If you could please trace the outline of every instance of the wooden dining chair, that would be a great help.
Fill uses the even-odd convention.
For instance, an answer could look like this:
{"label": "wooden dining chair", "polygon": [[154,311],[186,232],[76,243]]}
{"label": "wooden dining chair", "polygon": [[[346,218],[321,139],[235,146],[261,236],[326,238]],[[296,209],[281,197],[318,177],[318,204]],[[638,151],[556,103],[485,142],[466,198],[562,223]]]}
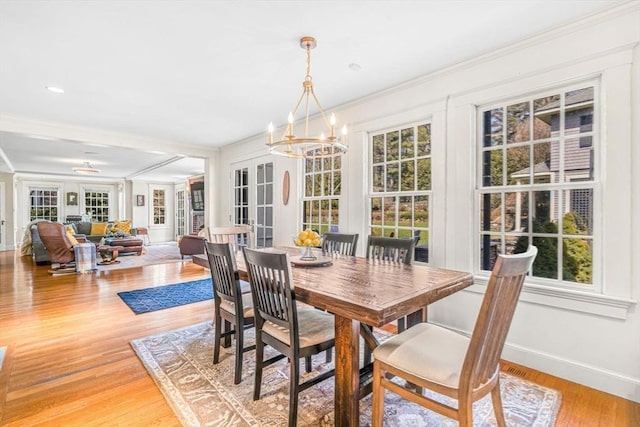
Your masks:
{"label": "wooden dining chair", "polygon": [[[205,241],[205,251],[209,262],[214,291],[214,351],[213,364],[219,363],[221,340],[233,336],[236,342],[234,384],[240,384],[242,376],[243,353],[255,349],[255,345],[244,347],[244,330],[253,326],[255,322],[253,305],[250,293],[242,293],[243,283],[247,289],[249,284],[239,279],[234,256],[228,243],[213,243]],[[222,331],[222,321],[224,321],[226,330]]]}
{"label": "wooden dining chair", "polygon": [[359,234],[351,234],[328,232],[323,235],[322,246],[322,252],[330,254],[338,254],[352,256],[356,256],[357,245]]}
{"label": "wooden dining chair", "polygon": [[[412,264],[413,256],[415,245],[415,239],[411,238],[399,238],[375,236],[369,235],[367,245],[366,258],[396,263]],[[407,319],[404,317],[397,321],[398,332],[404,332]],[[421,317],[426,320],[426,308],[424,308]]]}
{"label": "wooden dining chair", "polygon": [[399,238],[375,236],[369,235],[367,245],[366,258],[398,263],[410,264],[412,263],[415,241],[413,238]]}
{"label": "wooden dining chair", "polygon": [[251,248],[255,246],[252,227],[248,225],[237,225],[239,226],[219,227],[208,227],[204,234],[208,241],[215,243],[229,243],[232,247],[232,253],[239,251],[241,247],[245,246]]}
{"label": "wooden dining chair", "polygon": [[[421,323],[387,340],[374,350],[373,407],[372,426],[382,426],[383,417],[384,391],[389,390],[408,400],[453,419],[457,419],[460,426],[473,426],[472,403],[490,393],[498,426],[505,426],[499,383],[499,361],[524,280],[537,254],[537,247],[529,246],[527,252],[514,255],[499,255],[491,274],[471,338],[433,324]],[[421,393],[424,387],[459,401],[456,407],[447,405]],[[389,376],[396,376],[406,380],[412,387],[406,387],[393,381]]]}
{"label": "wooden dining chair", "polygon": [[[289,427],[295,426],[297,418],[298,393],[334,375],[333,369],[301,383],[299,377],[299,359],[309,357],[332,348],[335,344],[334,333],[334,317],[330,314],[301,303],[297,303],[293,287],[290,262],[286,253],[270,252],[249,249],[245,247],[243,251],[247,269],[249,275],[255,315],[256,329],[256,367],[253,399],[258,400],[260,396],[263,368],[272,364],[285,357],[290,361]],[[264,360],[264,345],[272,346],[280,354]]]}

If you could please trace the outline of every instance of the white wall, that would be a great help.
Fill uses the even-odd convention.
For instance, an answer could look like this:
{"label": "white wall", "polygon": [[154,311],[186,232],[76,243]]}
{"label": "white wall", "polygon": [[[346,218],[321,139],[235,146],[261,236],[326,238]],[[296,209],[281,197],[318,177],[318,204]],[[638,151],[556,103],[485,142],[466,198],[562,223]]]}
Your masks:
{"label": "white wall", "polygon": [[[640,115],[640,3],[634,1],[609,12],[537,37],[339,108],[335,112],[341,121],[347,121],[350,131],[350,150],[344,157],[341,229],[366,235],[368,134],[377,130],[418,120],[431,120],[433,166],[432,265],[472,271],[478,242],[474,201],[476,182],[477,106],[590,79],[598,82],[601,96],[601,184],[598,189],[595,209],[600,228],[597,261],[603,261],[598,276],[601,287],[595,292],[560,290],[529,283],[522,295],[503,356],[507,359],[580,383],[640,402],[640,316],[635,305],[640,296],[638,276],[640,230],[637,221],[640,204],[640,152],[638,148]],[[430,321],[467,333],[471,332],[487,277],[477,274],[475,286],[433,305],[430,309]],[[301,223],[301,163],[274,156],[277,185],[286,169],[291,173],[291,200],[287,206],[282,205],[280,193],[275,194],[275,244],[287,244]],[[230,163],[268,153],[265,146],[266,134],[224,148],[220,151],[216,176],[219,195],[214,217],[227,219],[230,212]]]}

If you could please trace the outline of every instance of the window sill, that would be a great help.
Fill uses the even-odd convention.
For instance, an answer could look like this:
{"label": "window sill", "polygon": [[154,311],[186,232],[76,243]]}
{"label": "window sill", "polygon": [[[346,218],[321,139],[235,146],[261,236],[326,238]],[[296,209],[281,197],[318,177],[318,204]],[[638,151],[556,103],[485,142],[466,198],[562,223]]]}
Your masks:
{"label": "window sill", "polygon": [[[556,288],[535,284],[525,284],[520,297],[520,301],[548,306],[606,317],[618,319],[627,320],[629,309],[637,303],[635,300],[618,297],[573,290]],[[476,276],[474,279],[476,284],[466,289],[471,292],[484,294],[486,285],[488,281],[488,277],[484,276]]]}

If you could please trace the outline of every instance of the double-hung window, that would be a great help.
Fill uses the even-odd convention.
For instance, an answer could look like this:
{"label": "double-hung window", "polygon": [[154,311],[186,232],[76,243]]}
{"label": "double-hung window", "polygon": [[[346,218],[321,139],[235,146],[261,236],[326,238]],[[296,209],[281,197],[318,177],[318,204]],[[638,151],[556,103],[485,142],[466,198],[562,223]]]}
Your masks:
{"label": "double-hung window", "polygon": [[415,239],[416,245],[414,260],[428,263],[430,219],[431,173],[431,123],[422,123],[390,129],[385,131],[372,133],[370,137],[371,150],[369,227],[372,235]]}
{"label": "double-hung window", "polygon": [[165,189],[154,189],[152,194],[153,194],[152,202],[153,210],[153,225],[164,225],[166,222],[166,208]]}
{"label": "double-hung window", "polygon": [[311,228],[321,234],[339,231],[339,214],[341,190],[341,169],[342,159],[340,153],[332,156],[305,160],[304,180],[305,186],[303,201],[303,229]]}
{"label": "double-hung window", "polygon": [[29,193],[29,217],[30,221],[37,219],[41,219],[56,222],[58,221],[58,212],[59,200],[58,196],[59,190],[56,188],[30,188]]}
{"label": "double-hung window", "polygon": [[599,144],[596,117],[597,107],[596,86],[591,83],[551,91],[520,99],[480,108],[479,189],[479,270],[491,270],[498,253],[523,253],[530,243],[538,248],[538,254],[532,269],[532,275],[542,283],[585,287],[593,285],[594,221],[594,191],[598,182],[596,163]]}

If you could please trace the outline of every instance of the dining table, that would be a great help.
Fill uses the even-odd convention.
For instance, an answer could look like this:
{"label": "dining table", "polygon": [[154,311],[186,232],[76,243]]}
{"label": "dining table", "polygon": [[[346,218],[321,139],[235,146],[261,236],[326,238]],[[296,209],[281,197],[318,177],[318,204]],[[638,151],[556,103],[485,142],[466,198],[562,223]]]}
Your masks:
{"label": "dining table", "polygon": [[[404,264],[343,255],[325,256],[318,251],[316,262],[301,262],[298,248],[277,248],[268,250],[283,250],[289,253],[292,264],[292,273],[296,300],[330,312],[335,315],[335,426],[359,426],[359,400],[363,397],[364,369],[360,368],[360,339],[362,324],[369,328],[380,327],[408,315],[408,325],[421,321],[426,321],[426,307],[430,304],[467,287],[473,283],[473,277],[471,273],[419,264]],[[246,277],[247,271],[242,255],[238,252],[236,260],[239,274]],[[365,341],[369,346],[371,341]]]}

